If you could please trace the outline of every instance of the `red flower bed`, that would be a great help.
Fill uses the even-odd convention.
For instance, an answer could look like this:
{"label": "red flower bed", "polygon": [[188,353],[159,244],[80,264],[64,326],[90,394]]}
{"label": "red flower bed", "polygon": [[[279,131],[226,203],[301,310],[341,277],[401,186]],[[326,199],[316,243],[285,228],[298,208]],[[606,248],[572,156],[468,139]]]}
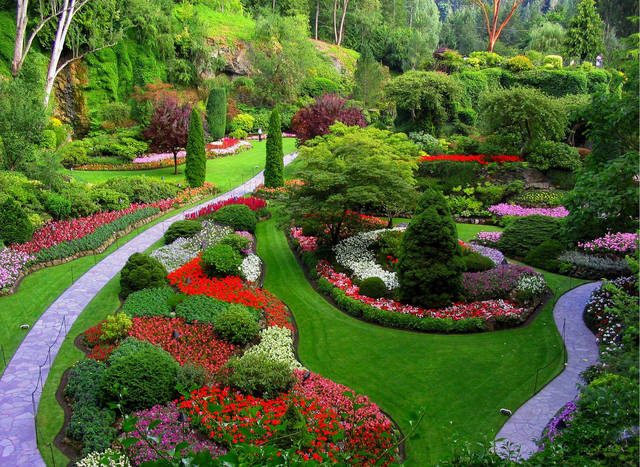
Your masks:
{"label": "red flower bed", "polygon": [[[236,351],[237,347],[218,339],[211,324],[198,323],[188,324],[181,318],[146,317],[132,319],[133,324],[129,332],[129,336],[152,343],[159,346],[168,352],[182,365],[188,362],[201,366],[211,374],[223,366]],[[180,335],[176,338],[172,337],[175,330]]]}
{"label": "red flower bed", "polygon": [[225,149],[235,145],[236,144],[240,141],[239,139],[229,138],[224,137],[221,141],[220,140],[221,144],[210,144],[206,145],[206,149],[208,150],[215,149]]}
{"label": "red flower bed", "polygon": [[224,206],[232,204],[246,204],[251,210],[255,211],[266,207],[266,201],[262,199],[253,197],[248,197],[246,198],[232,198],[207,205],[196,212],[185,215],[185,219],[193,220],[211,213],[215,212]]}
{"label": "red flower bed", "polygon": [[484,165],[491,163],[518,162],[524,162],[519,156],[511,155],[434,155],[432,156],[426,155],[421,157],[420,161],[427,161],[444,160],[460,162],[475,162]]}

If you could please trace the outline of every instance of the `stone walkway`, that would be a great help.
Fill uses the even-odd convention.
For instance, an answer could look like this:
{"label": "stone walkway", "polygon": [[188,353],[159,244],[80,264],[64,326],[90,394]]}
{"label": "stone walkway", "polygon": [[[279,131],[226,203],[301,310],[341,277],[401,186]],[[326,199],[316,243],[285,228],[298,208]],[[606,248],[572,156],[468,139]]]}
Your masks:
{"label": "stone walkway", "polygon": [[[84,309],[99,291],[120,271],[132,253],[144,251],[160,239],[168,227],[174,222],[183,218],[186,213],[192,212],[210,203],[244,195],[253,191],[259,184],[263,183],[263,172],[260,173],[245,183],[224,194],[158,223],[113,252],[88,271],[59,296],[41,316],[28,333],[11,359],[0,381],[0,465],[10,467],[27,466],[32,467],[45,465],[37,446],[34,418],[34,406],[37,411],[42,389],[50,368],[50,362],[43,366],[40,373],[39,368],[44,361],[53,362],[67,332]],[[285,165],[297,157],[297,152],[284,156]],[[66,326],[61,326],[64,317]]]}
{"label": "stone walkway", "polygon": [[508,449],[520,449],[519,458],[526,459],[539,450],[534,440],[539,439],[546,425],[559,409],[578,395],[577,383],[581,382],[580,373],[597,362],[599,357],[598,347],[594,336],[584,323],[582,316],[585,307],[593,291],[601,286],[598,281],[580,286],[564,294],[557,302],[553,311],[555,323],[560,333],[565,326],[565,344],[567,351],[567,363],[563,372],[554,379],[537,394],[518,409],[508,420],[497,435],[495,440],[504,439],[496,444],[496,452],[503,457],[508,456]]}

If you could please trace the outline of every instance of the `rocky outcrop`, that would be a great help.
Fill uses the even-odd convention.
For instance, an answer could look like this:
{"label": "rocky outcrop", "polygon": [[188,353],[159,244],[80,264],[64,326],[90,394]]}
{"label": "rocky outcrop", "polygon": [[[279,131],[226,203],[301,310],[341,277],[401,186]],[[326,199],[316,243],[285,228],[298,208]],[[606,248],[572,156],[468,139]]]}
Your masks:
{"label": "rocky outcrop", "polygon": [[54,84],[54,91],[56,104],[54,108],[54,116],[64,123],[70,125],[73,129],[75,137],[85,136],[89,129],[89,121],[87,105],[83,89],[88,83],[88,71],[86,65],[80,59],[65,67],[58,75]]}

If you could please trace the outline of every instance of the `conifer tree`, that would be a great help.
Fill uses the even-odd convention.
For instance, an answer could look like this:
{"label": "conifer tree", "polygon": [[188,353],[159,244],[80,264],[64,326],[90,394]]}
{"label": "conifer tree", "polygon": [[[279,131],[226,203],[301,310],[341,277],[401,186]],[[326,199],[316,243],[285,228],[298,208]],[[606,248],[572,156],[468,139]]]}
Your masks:
{"label": "conifer tree", "polygon": [[371,107],[376,105],[381,95],[381,89],[384,79],[384,75],[380,64],[376,62],[370,47],[365,43],[362,48],[360,56],[357,62],[354,77],[356,84],[354,91],[354,98],[363,102],[367,108]]}
{"label": "conifer tree", "polygon": [[567,55],[570,57],[575,57],[581,60],[594,60],[598,54],[602,52],[604,48],[603,37],[603,22],[596,9],[594,0],[581,0],[576,9],[576,14],[571,18],[567,34],[566,41]]}
{"label": "conifer tree", "polygon": [[265,186],[270,187],[279,187],[284,185],[284,170],[281,127],[281,119],[276,107],[271,114],[269,124],[266,146],[266,159],[264,175],[265,181]]}
{"label": "conifer tree", "polygon": [[206,110],[208,131],[210,136],[213,140],[218,140],[224,136],[226,128],[226,92],[224,88],[213,88],[210,92],[207,102]]}
{"label": "conifer tree", "polygon": [[190,187],[199,187],[204,184],[206,173],[206,159],[204,131],[200,114],[198,110],[194,107],[191,113],[188,139],[186,149],[186,162],[185,177]]}

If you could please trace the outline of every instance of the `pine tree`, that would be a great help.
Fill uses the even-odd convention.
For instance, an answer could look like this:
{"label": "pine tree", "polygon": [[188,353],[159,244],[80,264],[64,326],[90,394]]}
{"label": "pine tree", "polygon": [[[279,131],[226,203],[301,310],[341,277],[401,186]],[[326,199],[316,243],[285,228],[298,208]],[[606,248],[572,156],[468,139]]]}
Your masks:
{"label": "pine tree", "polygon": [[185,176],[187,181],[191,187],[199,187],[204,184],[206,173],[206,164],[205,141],[203,126],[199,111],[194,107],[191,113],[188,139],[186,147],[186,163]]}
{"label": "pine tree", "polygon": [[281,119],[276,107],[271,114],[269,124],[266,146],[266,159],[264,175],[266,187],[279,187],[284,185],[284,170],[281,127]]}
{"label": "pine tree", "polygon": [[457,230],[447,203],[442,194],[432,189],[427,189],[420,200],[413,217],[404,235],[401,253],[398,264],[398,279],[400,283],[400,299],[408,303],[429,308],[446,306],[459,297],[461,286],[462,273],[465,269],[457,236]]}
{"label": "pine tree", "polygon": [[576,14],[571,18],[567,34],[566,41],[567,55],[570,57],[575,57],[581,60],[594,60],[598,54],[604,50],[603,35],[603,22],[596,9],[594,0],[581,0],[576,9]]}
{"label": "pine tree", "polygon": [[380,64],[376,62],[370,47],[365,43],[362,48],[360,56],[358,59],[354,76],[356,84],[354,91],[354,98],[363,102],[367,108],[371,107],[376,105],[381,95],[381,89],[384,79],[384,75]]}
{"label": "pine tree", "polygon": [[207,126],[210,137],[214,140],[218,140],[224,136],[226,127],[226,92],[224,88],[213,88],[210,92],[208,99],[206,108],[207,116]]}

